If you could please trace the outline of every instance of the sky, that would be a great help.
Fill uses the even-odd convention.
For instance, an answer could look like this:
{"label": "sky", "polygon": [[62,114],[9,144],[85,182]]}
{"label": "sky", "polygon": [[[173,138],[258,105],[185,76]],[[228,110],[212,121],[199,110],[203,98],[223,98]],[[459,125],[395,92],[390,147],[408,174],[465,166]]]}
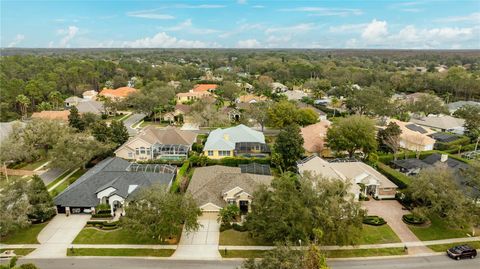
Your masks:
{"label": "sky", "polygon": [[47,1],[0,0],[0,47],[52,48],[231,48],[335,48],[410,49],[480,49],[480,0],[430,0],[396,1],[383,0],[289,1],[220,0],[200,1],[155,1],[127,0],[107,1],[99,0],[69,1],[65,0]]}

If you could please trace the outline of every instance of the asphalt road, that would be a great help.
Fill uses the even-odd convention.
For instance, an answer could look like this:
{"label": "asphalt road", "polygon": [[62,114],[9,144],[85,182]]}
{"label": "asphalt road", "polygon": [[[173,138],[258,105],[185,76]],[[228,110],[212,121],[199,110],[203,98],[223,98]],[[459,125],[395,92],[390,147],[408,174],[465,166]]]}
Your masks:
{"label": "asphalt road", "polygon": [[44,183],[46,185],[47,185],[52,182],[66,171],[64,169],[56,168],[52,168],[40,175],[40,177]]}
{"label": "asphalt road", "polygon": [[[171,268],[180,269],[187,269],[191,268],[198,269],[233,269],[241,266],[241,261],[186,261],[172,260],[150,259],[124,258],[76,258],[42,259],[35,260],[27,259],[21,259],[18,264],[32,262],[42,269],[105,269],[109,268],[116,269],[154,269],[167,269]],[[457,261],[443,255],[439,256],[417,257],[392,258],[384,259],[366,259],[344,260],[328,261],[329,266],[334,269],[393,269],[397,268],[402,269],[476,269],[480,268],[480,258]]]}

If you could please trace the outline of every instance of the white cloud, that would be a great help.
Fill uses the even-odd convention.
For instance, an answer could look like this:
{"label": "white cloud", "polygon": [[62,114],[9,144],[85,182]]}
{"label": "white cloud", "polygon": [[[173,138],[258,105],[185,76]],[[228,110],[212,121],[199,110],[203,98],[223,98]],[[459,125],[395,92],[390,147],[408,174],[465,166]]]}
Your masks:
{"label": "white cloud", "polygon": [[69,27],[65,29],[61,29],[57,30],[57,34],[58,34],[64,37],[59,41],[59,46],[62,47],[68,47],[70,46],[69,43],[77,34],[79,30],[79,28],[75,26],[69,26]]}
{"label": "white cloud", "polygon": [[201,48],[210,47],[207,44],[201,41],[194,40],[190,40],[178,39],[175,37],[170,36],[164,32],[160,32],[152,37],[147,37],[139,39],[132,41],[124,41],[121,47],[138,48]]}
{"label": "white cloud", "polygon": [[363,14],[363,11],[359,9],[339,8],[334,8],[312,7],[297,7],[295,8],[291,8],[279,9],[279,11],[292,12],[306,12],[313,16],[342,16],[359,15]]}
{"label": "white cloud", "polygon": [[142,18],[151,19],[165,20],[174,19],[175,17],[171,15],[168,14],[158,13],[158,9],[154,9],[150,10],[144,10],[127,12],[127,16],[132,17]]}
{"label": "white cloud", "polygon": [[314,23],[302,23],[297,25],[282,27],[275,27],[267,28],[265,31],[266,34],[279,33],[287,33],[294,34],[305,33],[317,27]]}
{"label": "white cloud", "polygon": [[435,21],[442,22],[469,22],[480,23],[480,12],[476,12],[468,15],[462,16],[454,16],[438,19]]}
{"label": "white cloud", "polygon": [[25,36],[22,34],[17,34],[12,42],[8,44],[8,47],[14,47],[25,39]]}
{"label": "white cloud", "polygon": [[236,47],[239,48],[260,48],[261,46],[260,42],[259,42],[255,39],[249,39],[245,40],[242,40],[238,41]]}
{"label": "white cloud", "polygon": [[214,9],[223,8],[227,7],[225,5],[207,4],[195,5],[183,4],[179,4],[174,6],[176,8],[196,9]]}
{"label": "white cloud", "polygon": [[361,24],[348,24],[333,26],[329,27],[329,32],[336,33],[347,32],[351,32],[360,31],[364,29],[368,24],[364,23],[359,23]]}
{"label": "white cloud", "polygon": [[378,21],[375,19],[370,23],[369,23],[363,31],[361,35],[364,40],[369,43],[375,43],[381,41],[387,34],[388,36],[387,22],[385,21]]}
{"label": "white cloud", "polygon": [[159,27],[160,30],[165,31],[171,32],[180,31],[184,31],[193,34],[210,34],[222,32],[220,31],[215,29],[205,28],[198,28],[194,26],[191,19],[188,19],[174,26],[170,27]]}

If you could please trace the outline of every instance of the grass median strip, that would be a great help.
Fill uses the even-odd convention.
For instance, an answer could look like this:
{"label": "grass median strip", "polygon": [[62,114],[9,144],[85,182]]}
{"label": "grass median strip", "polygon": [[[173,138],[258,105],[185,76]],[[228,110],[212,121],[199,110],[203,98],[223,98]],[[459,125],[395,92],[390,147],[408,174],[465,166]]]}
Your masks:
{"label": "grass median strip", "polygon": [[451,243],[445,244],[431,245],[427,246],[434,251],[437,252],[445,252],[446,250],[455,246],[462,245],[468,245],[476,249],[480,249],[480,241],[470,241],[472,242],[467,242]]}
{"label": "grass median strip", "polygon": [[147,236],[142,236],[138,235],[132,231],[121,227],[119,229],[110,231],[105,231],[99,230],[95,228],[84,228],[73,241],[74,244],[162,244],[157,240],[153,239]]}
{"label": "grass median strip", "polygon": [[23,256],[27,255],[36,249],[34,248],[17,248],[13,249],[0,249],[0,253],[3,253],[5,251],[10,250],[14,251],[15,254],[19,256]]}
{"label": "grass median strip", "polygon": [[422,241],[437,240],[453,238],[458,238],[467,237],[467,234],[471,232],[471,229],[467,228],[468,229],[458,229],[449,227],[447,223],[442,219],[437,217],[430,218],[431,222],[430,226],[426,227],[422,227],[418,226],[408,225],[409,229]]}
{"label": "grass median strip", "polygon": [[67,256],[127,256],[148,257],[169,257],[173,254],[175,250],[171,249],[143,249],[121,248],[74,248],[72,252],[72,248],[67,250]]}
{"label": "grass median strip", "polygon": [[0,240],[2,244],[37,244],[39,243],[37,239],[37,237],[40,232],[48,223],[49,222],[43,222],[45,223],[36,224],[32,224],[30,227],[19,230],[12,234]]}

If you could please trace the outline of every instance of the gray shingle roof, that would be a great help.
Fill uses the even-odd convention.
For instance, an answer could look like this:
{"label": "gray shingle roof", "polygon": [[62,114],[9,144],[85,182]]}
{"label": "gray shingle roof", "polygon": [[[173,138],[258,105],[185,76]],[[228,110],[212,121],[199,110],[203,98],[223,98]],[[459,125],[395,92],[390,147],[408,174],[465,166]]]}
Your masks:
{"label": "gray shingle roof", "polygon": [[83,175],[76,181],[56,197],[54,199],[55,205],[75,207],[92,207],[98,205],[100,201],[97,197],[96,193],[111,186],[116,189],[115,193],[124,198],[128,196],[128,189],[130,185],[138,185],[137,190],[142,187],[146,187],[155,184],[169,185],[175,176],[175,173],[171,174],[146,172],[131,172],[126,170],[130,164],[128,161],[115,157],[109,157],[92,168]]}
{"label": "gray shingle roof", "polygon": [[252,142],[265,143],[265,138],[262,132],[256,131],[242,124],[233,127],[224,129],[217,129],[213,131],[209,134],[208,138],[205,144],[204,150],[235,150],[235,143],[242,142]]}

